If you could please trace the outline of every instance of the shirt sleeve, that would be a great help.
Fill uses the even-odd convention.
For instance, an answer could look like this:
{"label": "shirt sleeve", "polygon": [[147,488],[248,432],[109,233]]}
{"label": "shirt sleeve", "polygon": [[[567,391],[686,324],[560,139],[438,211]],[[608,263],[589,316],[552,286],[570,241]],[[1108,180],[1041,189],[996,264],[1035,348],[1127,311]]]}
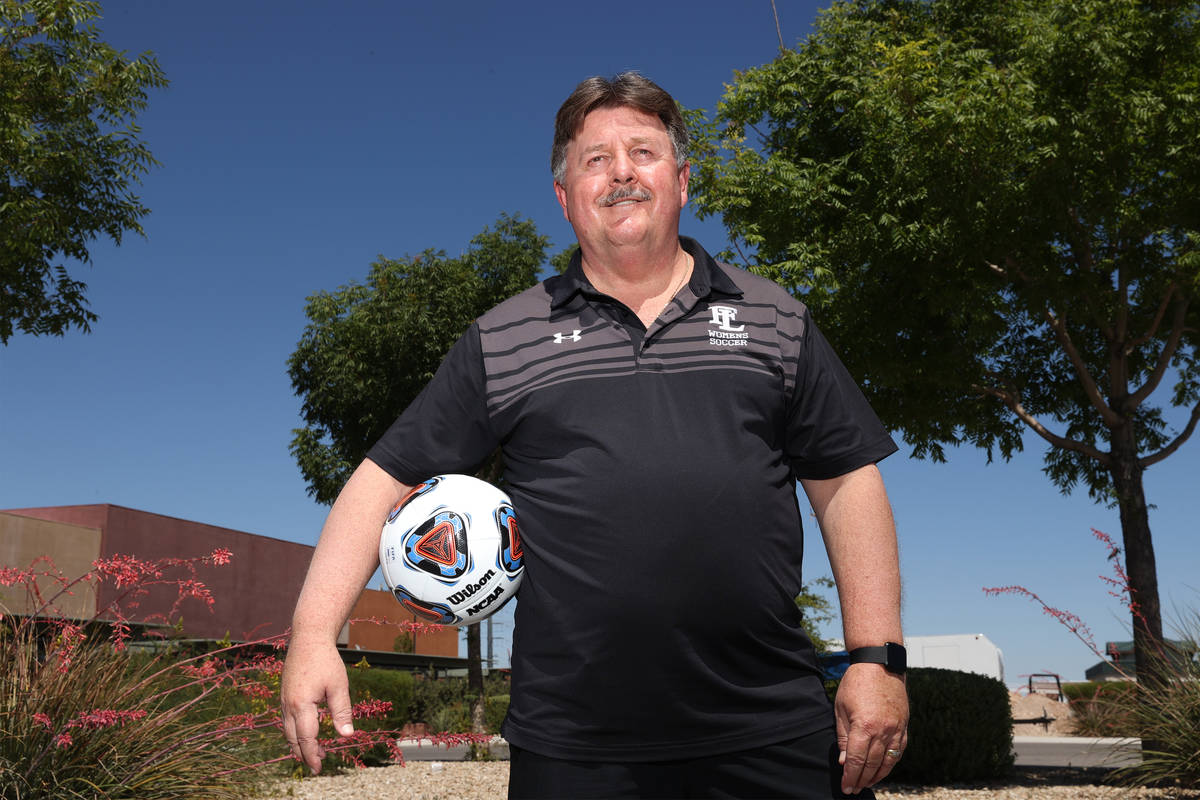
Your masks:
{"label": "shirt sleeve", "polygon": [[797,478],[822,480],[836,477],[881,460],[898,449],[862,392],[805,309],[803,316],[803,332],[800,338],[795,386],[789,403],[786,454]]}
{"label": "shirt sleeve", "polygon": [[499,445],[487,413],[481,344],[477,325],[473,324],[452,347],[428,384],[368,452],[367,457],[399,481],[411,486],[434,475],[452,473],[473,474]]}

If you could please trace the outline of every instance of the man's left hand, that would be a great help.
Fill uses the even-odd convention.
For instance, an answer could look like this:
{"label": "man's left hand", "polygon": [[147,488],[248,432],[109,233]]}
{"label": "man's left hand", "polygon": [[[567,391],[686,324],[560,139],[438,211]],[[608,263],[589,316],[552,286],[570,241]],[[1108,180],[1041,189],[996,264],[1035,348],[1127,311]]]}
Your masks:
{"label": "man's left hand", "polygon": [[903,677],[889,673],[878,664],[853,664],[848,668],[839,685],[835,702],[836,727],[842,767],[842,792],[854,794],[877,783],[891,772],[907,745],[908,700]]}

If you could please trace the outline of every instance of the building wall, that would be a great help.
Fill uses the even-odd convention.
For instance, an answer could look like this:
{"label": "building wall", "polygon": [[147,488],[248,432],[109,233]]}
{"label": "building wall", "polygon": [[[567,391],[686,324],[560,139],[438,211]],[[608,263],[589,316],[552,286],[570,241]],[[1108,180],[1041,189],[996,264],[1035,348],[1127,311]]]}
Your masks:
{"label": "building wall", "polygon": [[[77,592],[81,604],[70,613],[85,619],[116,602],[131,621],[149,623],[165,621],[175,607],[186,638],[248,640],[284,633],[290,627],[292,614],[314,548],[239,531],[108,504],[19,509],[0,512],[0,565],[23,568],[40,555],[49,555],[70,579],[86,573],[97,559],[129,554],[143,561],[200,558],[221,547],[233,553],[229,565],[198,567],[193,575],[186,569],[177,569],[167,577],[198,580],[212,593],[213,607],[193,596],[178,602],[177,586],[155,586],[134,607],[107,581],[98,592]],[[394,625],[380,625],[363,621],[343,627],[339,645],[392,653],[399,628]],[[364,590],[350,618],[415,621],[387,591]],[[417,654],[458,657],[458,628],[447,627],[437,632],[416,632],[415,643]],[[6,592],[3,602],[16,613]]]}
{"label": "building wall", "polygon": [[[389,652],[393,651],[398,636],[404,632],[400,626],[368,621],[373,620],[385,620],[411,622],[420,622],[410,613],[406,612],[390,592],[368,589],[359,598],[351,615],[348,640],[349,647],[362,649]],[[414,652],[425,655],[458,656],[459,627],[445,626],[436,631],[412,632]]]}
{"label": "building wall", "polygon": [[[101,532],[99,528],[46,520],[0,512],[0,565],[24,569],[32,565],[38,571],[56,571],[69,580],[85,574],[100,555]],[[70,588],[71,594],[60,594],[61,585],[50,577],[41,577],[36,582],[44,601],[51,601],[58,614],[75,619],[90,619],[96,614],[96,595],[91,586],[79,585]],[[38,610],[38,602],[23,586],[0,587],[0,607],[5,613],[28,614]],[[33,563],[43,556],[49,560]]]}
{"label": "building wall", "polygon": [[[153,586],[133,609],[128,594],[106,581],[97,600],[101,609],[116,602],[133,621],[152,623],[166,620],[175,608],[175,616],[182,619],[183,634],[189,638],[249,640],[282,633],[289,627],[292,613],[312,552],[312,547],[219,527],[108,504],[17,509],[8,514],[99,529],[99,556],[131,555],[141,560],[188,559],[210,555],[218,547],[233,553],[228,566],[196,566],[194,575],[187,568],[174,568],[166,577],[197,580],[207,586],[213,597],[212,607],[197,597],[180,598],[177,586]],[[22,546],[35,549],[41,545],[32,541]]]}

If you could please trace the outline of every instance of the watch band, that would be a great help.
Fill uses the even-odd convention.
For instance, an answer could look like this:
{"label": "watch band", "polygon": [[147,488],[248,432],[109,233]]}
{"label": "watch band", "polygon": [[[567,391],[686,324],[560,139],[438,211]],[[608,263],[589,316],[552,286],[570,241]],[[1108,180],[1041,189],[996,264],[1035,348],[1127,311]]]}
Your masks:
{"label": "watch band", "polygon": [[882,664],[887,671],[898,675],[903,675],[907,667],[906,649],[903,645],[892,642],[887,642],[882,646],[871,646],[855,648],[848,653],[850,663],[875,663]]}

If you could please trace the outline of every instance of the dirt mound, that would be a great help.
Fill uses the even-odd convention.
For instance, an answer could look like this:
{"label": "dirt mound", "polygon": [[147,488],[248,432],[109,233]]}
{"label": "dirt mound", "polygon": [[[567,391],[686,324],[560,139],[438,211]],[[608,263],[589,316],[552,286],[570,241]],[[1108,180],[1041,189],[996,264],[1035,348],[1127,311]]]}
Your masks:
{"label": "dirt mound", "polygon": [[[1015,736],[1065,736],[1073,734],[1073,721],[1070,706],[1045,695],[1010,692],[1010,703],[1014,720],[1039,719],[1037,723],[1014,724],[1013,730]],[[1040,722],[1044,718],[1050,720],[1046,723]]]}

